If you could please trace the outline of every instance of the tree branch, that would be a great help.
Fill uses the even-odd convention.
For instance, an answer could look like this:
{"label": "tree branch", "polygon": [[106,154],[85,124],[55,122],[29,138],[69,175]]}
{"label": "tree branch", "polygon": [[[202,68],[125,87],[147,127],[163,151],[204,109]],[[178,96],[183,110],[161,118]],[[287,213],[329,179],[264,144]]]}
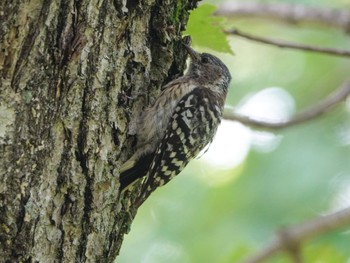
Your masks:
{"label": "tree branch", "polygon": [[321,47],[290,42],[282,40],[280,40],[265,38],[251,35],[251,34],[244,33],[236,29],[231,29],[233,30],[226,30],[225,33],[228,34],[234,35],[247,39],[257,42],[275,46],[282,48],[296,49],[301,50],[320,53],[337,56],[346,57],[350,57],[350,50],[346,50],[331,48]]}
{"label": "tree branch", "polygon": [[337,212],[320,217],[306,222],[302,224],[283,229],[277,233],[277,237],[267,246],[257,254],[256,254],[242,262],[247,263],[257,263],[262,262],[278,252],[284,250],[290,251],[291,248],[297,247],[304,241],[311,238],[340,228],[350,224],[350,207]]}
{"label": "tree branch", "polygon": [[289,120],[278,122],[270,122],[259,120],[246,116],[241,115],[233,112],[234,111],[225,110],[223,116],[225,119],[237,121],[245,125],[252,127],[274,130],[282,129],[303,123],[307,121],[311,120],[320,116],[332,109],[336,105],[342,101],[344,101],[350,93],[350,81],[347,81],[325,99],[306,110],[298,114],[293,118]]}
{"label": "tree branch", "polygon": [[335,27],[343,30],[346,32],[350,32],[350,13],[346,10],[318,8],[297,4],[280,4],[276,3],[270,4],[266,4],[250,2],[251,3],[241,2],[230,2],[223,3],[216,12],[215,15],[234,17],[240,16],[259,17],[276,20],[276,19],[295,24],[306,23],[315,23]]}

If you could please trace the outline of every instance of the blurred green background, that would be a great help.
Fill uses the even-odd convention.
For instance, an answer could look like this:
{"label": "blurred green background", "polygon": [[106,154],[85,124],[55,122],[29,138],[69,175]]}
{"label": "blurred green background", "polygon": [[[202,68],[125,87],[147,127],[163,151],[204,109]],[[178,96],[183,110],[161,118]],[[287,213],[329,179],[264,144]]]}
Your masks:
{"label": "blurred green background", "polygon": [[[139,210],[130,232],[125,238],[117,263],[169,263],[176,262],[227,263],[236,262],[255,252],[273,238],[275,231],[281,227],[299,223],[312,218],[350,205],[350,117],[350,103],[342,103],[327,115],[309,122],[282,131],[268,132],[253,130],[235,122],[224,122],[208,153],[192,162],[177,178],[154,193]],[[337,88],[342,82],[350,77],[350,59],[277,48],[256,43],[233,36],[227,39],[235,55],[213,51],[202,46],[194,46],[197,50],[214,53],[226,63],[232,73],[233,79],[226,103],[240,112],[268,120],[279,120],[290,116],[320,101]],[[296,26],[264,19],[238,18],[219,22],[227,29],[234,27],[256,35],[322,46],[350,49],[350,37],[340,30],[317,25]],[[306,262],[350,262],[350,237],[348,229],[342,229],[306,243],[302,251]],[[350,9],[350,0],[291,0],[287,1],[256,1],[277,3],[286,2],[331,8]],[[291,262],[284,254],[272,258],[269,262]],[[221,5],[222,1],[202,1],[201,4]]]}

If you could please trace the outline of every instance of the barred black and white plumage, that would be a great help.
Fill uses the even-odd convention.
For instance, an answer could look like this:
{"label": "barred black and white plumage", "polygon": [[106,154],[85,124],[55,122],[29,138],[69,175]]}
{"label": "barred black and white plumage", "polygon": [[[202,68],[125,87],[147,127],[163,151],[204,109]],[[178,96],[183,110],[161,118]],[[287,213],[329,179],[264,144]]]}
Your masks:
{"label": "barred black and white plumage", "polygon": [[136,123],[137,141],[137,149],[134,155],[122,166],[120,176],[121,190],[124,190],[140,178],[145,178],[142,184],[141,191],[138,202],[140,204],[158,187],[167,183],[174,177],[181,172],[191,159],[195,158],[202,149],[212,141],[220,122],[229,83],[231,79],[231,75],[223,62],[213,55],[205,53],[200,54],[185,45],[191,57],[191,64],[186,75],[167,84],[155,103],[141,114]]}

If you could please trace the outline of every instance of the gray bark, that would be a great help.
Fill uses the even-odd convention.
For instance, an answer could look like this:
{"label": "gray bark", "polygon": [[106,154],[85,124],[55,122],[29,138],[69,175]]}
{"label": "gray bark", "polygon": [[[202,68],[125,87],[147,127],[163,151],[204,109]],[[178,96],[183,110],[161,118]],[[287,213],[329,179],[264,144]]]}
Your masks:
{"label": "gray bark", "polygon": [[90,1],[46,0],[13,1],[3,0],[0,4],[0,225],[0,261],[17,262],[112,262],[118,253],[125,233],[129,231],[136,209],[133,205],[131,195],[121,199],[119,195],[119,166],[131,155],[135,138],[127,135],[127,128],[132,116],[136,114],[158,94],[162,85],[183,72],[185,55],[180,43],[180,35],[187,21],[189,10],[194,8],[197,0],[170,1],[150,0],[139,1],[95,0]]}

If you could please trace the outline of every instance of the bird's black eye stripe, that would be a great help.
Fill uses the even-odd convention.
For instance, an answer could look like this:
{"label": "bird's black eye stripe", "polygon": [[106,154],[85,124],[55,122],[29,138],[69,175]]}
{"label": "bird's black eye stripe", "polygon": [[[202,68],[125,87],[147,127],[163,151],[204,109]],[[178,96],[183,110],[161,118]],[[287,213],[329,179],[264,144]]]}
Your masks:
{"label": "bird's black eye stripe", "polygon": [[209,61],[208,57],[204,56],[201,57],[201,62],[204,63],[208,63]]}

